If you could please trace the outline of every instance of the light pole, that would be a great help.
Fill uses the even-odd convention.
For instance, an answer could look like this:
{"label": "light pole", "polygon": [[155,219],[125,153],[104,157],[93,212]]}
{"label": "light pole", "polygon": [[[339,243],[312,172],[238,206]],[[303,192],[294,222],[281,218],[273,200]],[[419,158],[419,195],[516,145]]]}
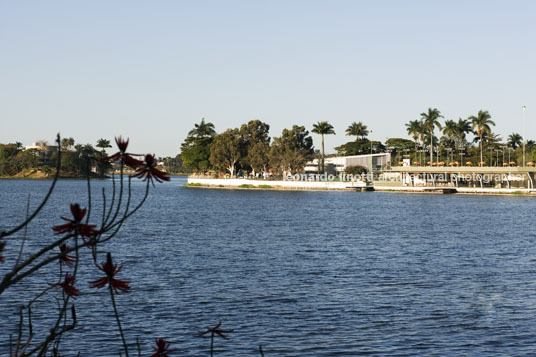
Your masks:
{"label": "light pole", "polygon": [[[372,154],[373,147],[372,140],[369,141],[371,142],[370,153]],[[371,129],[369,133],[370,133],[371,135],[372,131]]]}
{"label": "light pole", "polygon": [[525,167],[525,147],[526,137],[525,139],[526,133],[526,116],[525,114],[526,110],[526,106],[524,105],[522,106],[523,120],[523,167]]}

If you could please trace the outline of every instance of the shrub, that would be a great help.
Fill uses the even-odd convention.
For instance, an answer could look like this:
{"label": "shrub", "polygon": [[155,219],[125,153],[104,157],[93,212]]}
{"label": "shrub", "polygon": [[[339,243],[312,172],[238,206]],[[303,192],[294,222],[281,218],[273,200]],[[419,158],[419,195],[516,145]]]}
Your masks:
{"label": "shrub", "polygon": [[345,169],[345,173],[347,174],[356,176],[357,175],[366,174],[367,172],[367,171],[366,167],[360,165],[357,165],[353,166],[349,166]]}

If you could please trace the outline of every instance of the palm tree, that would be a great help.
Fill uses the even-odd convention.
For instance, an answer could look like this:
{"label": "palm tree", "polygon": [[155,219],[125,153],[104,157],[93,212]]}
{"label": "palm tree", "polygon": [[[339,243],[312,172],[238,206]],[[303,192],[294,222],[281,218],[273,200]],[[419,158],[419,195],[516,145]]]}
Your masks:
{"label": "palm tree", "polygon": [[325,167],[324,163],[325,159],[324,142],[324,135],[335,134],[334,129],[333,131],[333,126],[326,121],[321,121],[316,124],[313,124],[313,128],[312,132],[321,135],[321,140],[322,148],[321,146],[322,163],[321,168],[322,166],[322,173],[326,172],[325,171]]}
{"label": "palm tree", "polygon": [[205,118],[202,118],[202,120],[199,124],[195,124],[193,129],[187,134],[190,136],[195,136],[199,138],[206,137],[211,137],[217,134],[214,128],[214,124],[209,122],[205,122]]}
{"label": "palm tree", "polygon": [[413,120],[406,124],[405,123],[407,130],[408,134],[412,137],[415,142],[415,161],[417,157],[417,152],[418,142],[421,130],[421,125],[420,121],[416,120]]}
{"label": "palm tree", "polygon": [[75,140],[71,137],[67,138],[62,138],[61,141],[61,145],[62,149],[66,150],[69,149],[75,145]]}
{"label": "palm tree", "polygon": [[96,146],[97,147],[101,148],[103,153],[104,153],[106,148],[108,148],[112,147],[110,141],[102,138],[98,140]]}
{"label": "palm tree", "polygon": [[445,120],[444,126],[443,127],[442,132],[448,139],[453,140],[455,139],[458,134],[458,126],[456,121],[452,120]]}
{"label": "palm tree", "polygon": [[522,143],[523,139],[521,135],[517,133],[513,133],[511,134],[510,134],[507,141],[507,145],[513,149],[514,150],[522,145]]}
{"label": "palm tree", "polygon": [[433,133],[436,126],[441,130],[441,125],[438,119],[443,117],[440,112],[437,108],[431,109],[433,108],[428,108],[428,113],[421,113],[421,118],[423,121],[424,128],[429,132],[430,138],[430,161],[433,162],[433,137],[434,137]]}
{"label": "palm tree", "polygon": [[472,124],[472,130],[476,129],[476,133],[479,138],[480,144],[480,162],[484,161],[483,160],[483,145],[482,138],[485,133],[491,134],[491,129],[490,125],[495,126],[495,123],[491,120],[491,116],[488,111],[480,110],[476,116],[471,116],[467,119],[470,120]]}
{"label": "palm tree", "polygon": [[367,127],[368,126],[364,125],[361,121],[357,123],[353,122],[346,130],[346,135],[349,136],[356,136],[356,142],[359,138],[363,139],[369,134],[369,130],[368,132]]}

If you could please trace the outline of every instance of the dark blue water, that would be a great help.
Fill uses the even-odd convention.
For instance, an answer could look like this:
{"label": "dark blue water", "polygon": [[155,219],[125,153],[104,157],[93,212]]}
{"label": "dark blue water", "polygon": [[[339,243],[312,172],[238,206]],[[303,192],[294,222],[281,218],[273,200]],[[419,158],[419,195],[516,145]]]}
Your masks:
{"label": "dark blue water", "polygon": [[[112,250],[115,261],[125,263],[119,278],[132,280],[132,292],[117,297],[126,335],[133,348],[136,337],[140,338],[144,355],[149,355],[154,337],[164,337],[172,341],[177,356],[207,356],[210,341],[196,334],[221,320],[223,328],[235,329],[228,340],[215,340],[217,356],[251,356],[262,345],[266,356],[409,355],[524,355],[536,352],[536,241],[533,227],[536,198],[496,196],[434,195],[340,192],[291,192],[186,188],[184,178],[174,178],[170,183],[158,185],[143,208],[103,250]],[[90,289],[86,282],[103,275],[90,265],[81,269],[78,284],[83,293],[75,302],[78,309],[79,327],[63,339],[62,350],[67,354],[80,350],[82,356],[118,355],[121,346],[107,291]],[[84,181],[61,181],[44,214],[30,226],[26,253],[53,240],[49,226],[60,223],[59,216],[68,214],[68,203],[86,202]],[[0,229],[7,227],[24,213],[28,193],[34,207],[51,182],[41,181],[1,180],[0,185]],[[22,282],[0,297],[0,355],[5,355],[10,334],[16,335],[17,306],[56,277],[41,273],[30,281]],[[54,291],[35,306],[36,325],[43,324],[54,314],[59,291]],[[13,264],[16,242],[8,241],[7,263],[0,264],[1,275]],[[110,189],[110,181],[96,181],[93,185],[97,207],[101,188]],[[144,186],[137,182],[134,187],[138,198]]]}

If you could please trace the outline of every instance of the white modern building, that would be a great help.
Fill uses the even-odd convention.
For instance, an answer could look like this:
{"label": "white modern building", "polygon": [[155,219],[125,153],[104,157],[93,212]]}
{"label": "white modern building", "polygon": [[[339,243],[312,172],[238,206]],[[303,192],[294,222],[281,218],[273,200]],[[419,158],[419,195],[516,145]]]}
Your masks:
{"label": "white modern building", "polygon": [[[373,154],[350,156],[345,156],[325,157],[325,163],[326,171],[334,171],[338,173],[344,172],[348,166],[362,166],[366,168],[368,172],[371,172],[385,169],[390,164],[391,154],[389,153],[379,153],[377,154]],[[320,159],[316,159],[306,164],[305,172],[312,173],[318,173],[320,164],[319,163]]]}

